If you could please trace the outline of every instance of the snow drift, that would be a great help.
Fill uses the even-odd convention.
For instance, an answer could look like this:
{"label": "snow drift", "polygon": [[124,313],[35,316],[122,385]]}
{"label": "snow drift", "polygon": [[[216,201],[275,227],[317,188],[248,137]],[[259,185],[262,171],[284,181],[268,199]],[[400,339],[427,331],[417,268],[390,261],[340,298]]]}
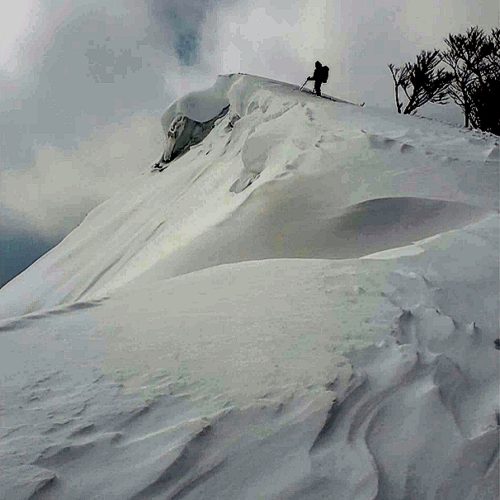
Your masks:
{"label": "snow drift", "polygon": [[498,138],[425,120],[318,98],[281,83],[247,75],[220,76],[212,89],[188,95],[171,106],[162,118],[166,141],[158,172],[146,170],[125,189],[98,207],[58,246],[0,290],[0,379],[3,392],[0,437],[0,496],[8,498],[331,498],[352,499],[449,498],[492,499],[498,497],[498,354],[494,342],[498,326]]}

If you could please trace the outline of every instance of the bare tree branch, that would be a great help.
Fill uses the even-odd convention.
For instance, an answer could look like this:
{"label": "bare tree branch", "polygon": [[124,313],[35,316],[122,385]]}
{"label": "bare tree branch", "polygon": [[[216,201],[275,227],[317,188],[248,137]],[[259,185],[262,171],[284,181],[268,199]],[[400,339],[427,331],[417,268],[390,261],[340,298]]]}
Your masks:
{"label": "bare tree branch", "polygon": [[440,51],[436,50],[430,51],[422,51],[417,57],[415,63],[406,63],[402,68],[395,68],[392,64],[388,66],[394,79],[396,98],[396,104],[400,113],[403,107],[399,99],[399,89],[401,88],[406,96],[407,102],[402,113],[407,114],[414,114],[418,108],[429,102],[433,102],[439,104],[445,104],[448,99],[447,89],[450,84],[452,79],[452,75],[443,69],[436,68],[441,61]]}

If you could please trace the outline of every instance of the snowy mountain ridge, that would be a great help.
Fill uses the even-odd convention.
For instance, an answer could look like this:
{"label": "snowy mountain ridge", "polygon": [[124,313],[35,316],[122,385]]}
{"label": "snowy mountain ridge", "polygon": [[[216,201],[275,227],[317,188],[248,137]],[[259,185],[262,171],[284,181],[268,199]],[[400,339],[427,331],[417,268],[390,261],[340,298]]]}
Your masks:
{"label": "snowy mountain ridge", "polygon": [[[35,303],[31,304],[28,297],[22,297],[23,306],[7,314],[14,315],[75,300],[98,296],[133,279],[169,256],[165,278],[200,268],[198,253],[205,253],[196,237],[202,235],[213,240],[212,233],[241,217],[255,217],[251,207],[254,197],[271,198],[272,203],[283,204],[283,196],[312,206],[318,194],[306,190],[321,191],[320,205],[328,197],[329,208],[334,216],[354,208],[359,202],[366,211],[379,198],[406,198],[438,199],[441,203],[460,202],[472,205],[463,222],[476,210],[495,209],[498,144],[494,139],[462,134],[444,125],[415,122],[413,118],[396,116],[391,113],[331,103],[297,91],[295,87],[248,76],[232,75],[219,78],[213,88],[186,96],[169,108],[162,120],[165,132],[178,114],[202,123],[219,114],[229,103],[231,111],[206,140],[193,148],[159,177],[146,176],[130,181],[134,188],[131,201],[129,189],[124,191],[93,211],[81,225],[63,243],[34,265],[28,273]],[[318,251],[299,250],[295,247],[284,250],[272,248],[265,257],[280,257],[284,251],[287,257],[317,256]],[[328,209],[322,206],[320,210],[312,210],[310,221],[301,221],[300,231],[311,222],[318,223],[319,213]],[[276,238],[285,223],[292,223],[303,214],[294,212],[292,221],[276,221]],[[15,296],[16,283],[24,281],[22,275],[4,288]],[[467,182],[481,183],[482,193],[471,192]],[[198,254],[187,264],[180,263],[190,251]],[[243,118],[228,130],[227,123],[235,115]],[[287,192],[289,185],[298,187],[299,193],[290,197]],[[258,249],[256,255],[246,255],[243,261],[263,257]],[[36,287],[35,268],[43,283]],[[385,162],[396,171],[380,170]],[[460,159],[449,155],[460,147]],[[110,233],[111,238],[103,249],[102,242]],[[257,178],[260,189],[249,185]],[[330,258],[331,251],[318,250]],[[209,264],[225,263],[213,258]],[[374,250],[384,249],[385,244],[381,243]],[[348,168],[354,168],[351,180]],[[400,210],[396,205],[386,209]],[[341,121],[335,118],[342,113]]]}
{"label": "snowy mountain ridge", "polygon": [[63,242],[0,290],[0,382],[4,389],[0,441],[0,466],[7,472],[0,481],[0,498],[322,498],[361,499],[438,498],[494,499],[498,494],[498,353],[494,345],[498,324],[498,138],[376,109],[320,99],[287,84],[241,74],[221,76],[211,89],[188,95],[172,105],[161,118],[166,137],[160,172],[147,171],[95,210]]}

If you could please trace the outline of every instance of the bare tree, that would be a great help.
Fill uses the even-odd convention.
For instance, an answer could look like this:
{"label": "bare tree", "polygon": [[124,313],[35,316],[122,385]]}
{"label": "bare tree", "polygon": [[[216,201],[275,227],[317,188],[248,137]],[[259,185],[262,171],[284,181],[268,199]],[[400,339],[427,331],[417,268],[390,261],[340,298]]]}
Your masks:
{"label": "bare tree", "polygon": [[[410,114],[414,114],[418,108],[429,102],[440,104],[446,104],[448,97],[448,88],[453,78],[452,74],[448,72],[443,68],[438,68],[442,58],[438,49],[431,51],[422,51],[416,58],[416,63],[407,62],[404,66],[397,68],[392,64],[388,64],[393,78],[395,94],[396,106],[399,113]],[[403,104],[400,97],[400,90],[402,90],[407,100],[406,105],[403,110]]]}
{"label": "bare tree", "polygon": [[453,79],[448,92],[456,104],[460,106],[464,114],[465,126],[471,126],[500,134],[500,107],[498,103],[498,97],[500,90],[500,29],[493,29],[489,36],[480,27],[471,27],[465,34],[449,35],[445,42],[448,48],[443,55],[443,60],[451,68]]}
{"label": "bare tree", "polygon": [[394,84],[394,88],[396,105],[398,113],[401,113],[403,104],[402,103],[399,96],[399,91],[403,83],[406,79],[406,75],[404,73],[404,68],[396,68],[391,62],[388,66],[393,78]]}

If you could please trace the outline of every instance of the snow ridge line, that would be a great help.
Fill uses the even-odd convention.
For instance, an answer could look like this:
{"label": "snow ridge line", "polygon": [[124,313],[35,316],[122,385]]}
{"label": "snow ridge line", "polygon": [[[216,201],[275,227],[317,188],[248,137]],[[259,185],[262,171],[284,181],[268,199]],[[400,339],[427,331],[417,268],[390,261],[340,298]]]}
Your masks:
{"label": "snow ridge line", "polygon": [[29,322],[54,316],[66,314],[76,311],[93,308],[98,306],[110,297],[102,297],[102,298],[85,301],[79,301],[68,304],[64,304],[54,308],[39,310],[35,312],[26,314],[20,317],[8,318],[0,321],[0,333],[15,330],[24,326]]}

